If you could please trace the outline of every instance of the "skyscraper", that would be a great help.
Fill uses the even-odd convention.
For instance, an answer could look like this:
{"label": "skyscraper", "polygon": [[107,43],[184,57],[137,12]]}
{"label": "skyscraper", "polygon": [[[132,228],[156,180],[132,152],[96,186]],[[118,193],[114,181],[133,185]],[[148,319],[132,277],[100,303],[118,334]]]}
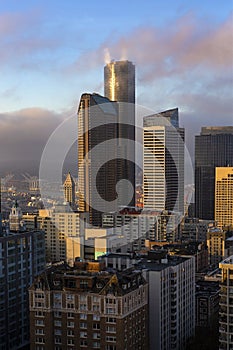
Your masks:
{"label": "skyscraper", "polygon": [[179,128],[178,107],[155,115],[145,117],[143,131],[144,136],[143,143],[143,170],[144,209],[149,209],[162,211],[165,210],[179,212],[183,214],[184,210],[184,128]]}
{"label": "skyscraper", "polygon": [[117,143],[117,107],[116,103],[112,102],[107,98],[97,94],[82,94],[78,111],[78,168],[79,166],[78,182],[79,210],[83,212],[88,212],[90,216],[90,223],[99,227],[102,222],[102,213],[111,210],[116,210],[117,208],[114,203],[117,196],[116,190],[117,176],[117,165],[116,161]]}
{"label": "skyscraper", "polygon": [[215,174],[215,221],[217,221],[217,225],[221,228],[226,227],[233,227],[233,167],[217,167]]}
{"label": "skyscraper", "polygon": [[118,160],[118,181],[124,179],[128,180],[133,185],[133,194],[130,202],[127,200],[130,196],[130,187],[124,185],[119,187],[121,201],[118,205],[128,205],[135,206],[135,65],[131,62],[127,60],[121,61],[113,61],[107,64],[104,68],[104,92],[106,97],[113,101],[119,102],[118,107],[118,156],[117,154]]}
{"label": "skyscraper", "polygon": [[215,168],[220,167],[233,166],[233,126],[225,127],[203,127],[200,134],[195,137],[195,205],[196,217],[208,220],[214,220],[214,208],[215,186]]}
{"label": "skyscraper", "polygon": [[64,192],[65,200],[70,206],[74,207],[75,203],[75,184],[73,179],[70,173],[70,171],[67,175],[66,179],[63,186],[64,186]]}

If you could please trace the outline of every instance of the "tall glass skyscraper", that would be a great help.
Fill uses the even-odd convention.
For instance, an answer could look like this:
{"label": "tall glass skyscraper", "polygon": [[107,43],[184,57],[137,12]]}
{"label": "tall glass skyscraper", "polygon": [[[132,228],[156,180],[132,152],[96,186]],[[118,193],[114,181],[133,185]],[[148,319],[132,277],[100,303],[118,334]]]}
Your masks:
{"label": "tall glass skyscraper", "polygon": [[200,134],[195,137],[195,205],[196,217],[208,220],[214,220],[215,185],[215,168],[220,167],[233,166],[233,126],[215,127],[203,127]]}
{"label": "tall glass skyscraper", "polygon": [[118,180],[124,179],[130,182],[133,187],[133,195],[131,201],[127,202],[130,195],[130,187],[125,183],[119,187],[121,202],[118,204],[124,206],[124,205],[135,206],[135,65],[131,62],[127,60],[121,61],[112,61],[104,67],[104,92],[106,97],[113,101],[118,101],[118,137]]}
{"label": "tall glass skyscraper", "polygon": [[117,197],[116,190],[116,184],[117,164],[116,160],[117,140],[117,104],[109,101],[109,99],[98,94],[90,94],[86,93],[81,96],[78,112],[78,166],[79,170],[78,177],[78,188],[79,194],[78,207],[79,211],[88,212],[90,216],[90,223],[96,226],[101,226],[102,220],[102,213],[108,211],[113,211],[118,209],[112,204]]}

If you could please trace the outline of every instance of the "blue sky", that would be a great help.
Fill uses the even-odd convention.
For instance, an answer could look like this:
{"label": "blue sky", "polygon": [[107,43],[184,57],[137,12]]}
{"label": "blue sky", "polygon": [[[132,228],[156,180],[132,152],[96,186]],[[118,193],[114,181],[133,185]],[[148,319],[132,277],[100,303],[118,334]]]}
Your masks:
{"label": "blue sky", "polygon": [[[179,106],[182,123],[187,128],[187,137],[191,139],[200,129],[201,125],[232,125],[233,69],[233,1],[151,1],[87,1],[7,1],[1,0],[0,5],[0,41],[1,45],[0,66],[1,77],[0,84],[0,159],[17,159],[21,157],[29,160],[40,155],[44,145],[50,134],[61,121],[69,115],[76,112],[80,96],[84,92],[96,92],[103,93],[103,69],[106,53],[115,59],[127,58],[135,63],[137,72],[137,103],[158,112],[173,107]],[[30,153],[27,145],[33,142]]]}

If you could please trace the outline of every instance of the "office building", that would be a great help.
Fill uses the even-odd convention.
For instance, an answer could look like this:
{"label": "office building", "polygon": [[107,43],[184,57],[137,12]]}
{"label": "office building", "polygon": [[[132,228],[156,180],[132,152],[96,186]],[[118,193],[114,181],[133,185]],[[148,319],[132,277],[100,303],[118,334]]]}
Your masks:
{"label": "office building", "polygon": [[119,180],[124,179],[128,180],[132,185],[125,183],[127,182],[119,184],[118,193],[119,191],[119,206],[135,206],[135,65],[131,62],[127,60],[121,61],[112,61],[104,67],[104,95],[110,100],[118,102],[118,150],[118,165],[117,167],[118,171],[117,175]]}
{"label": "office building", "polygon": [[233,256],[231,256],[219,263],[219,268],[221,269],[222,273],[221,285],[220,296],[220,301],[219,324],[219,350],[229,350],[233,348]]}
{"label": "office building", "polygon": [[215,184],[215,167],[233,167],[233,127],[215,127],[202,127],[200,135],[195,136],[195,205],[196,217],[208,220],[214,220]]}
{"label": "office building", "polygon": [[144,209],[148,209],[160,211],[166,210],[178,212],[184,214],[184,129],[179,127],[178,108],[150,116],[144,117],[143,130],[144,137],[143,138],[143,181],[144,203]]}
{"label": "office building", "polygon": [[117,115],[118,115],[116,103],[110,102],[110,100],[97,94],[82,94],[78,111],[78,166],[79,170],[78,183],[78,209],[83,212],[89,212],[90,224],[97,226],[101,226],[102,213],[110,209],[116,210],[117,206],[116,200],[117,196],[116,190],[117,176],[117,163],[116,159],[117,145]]}
{"label": "office building", "polygon": [[75,183],[72,176],[71,176],[70,172],[69,172],[66,177],[65,181],[63,185],[64,189],[64,194],[65,200],[74,210],[75,206]]}
{"label": "office building", "polygon": [[148,285],[140,272],[132,269],[126,271],[113,273],[107,271],[103,272],[103,264],[96,262],[84,262],[76,261],[74,268],[68,268],[63,264],[51,267],[37,278],[29,290],[30,305],[31,343],[31,349],[60,349],[64,350],[73,349],[98,349],[115,350],[120,349],[137,350],[148,350],[147,324],[148,320]]}
{"label": "office building", "polygon": [[[215,220],[217,224],[221,229],[226,228],[233,228],[233,167],[216,167],[215,174]],[[232,151],[233,153],[233,148]]]}
{"label": "office building", "polygon": [[69,206],[61,205],[55,207],[50,210],[39,210],[39,214],[37,218],[37,222],[38,228],[42,229],[45,233],[45,243],[46,261],[51,262],[66,261],[70,263],[76,256],[83,257],[84,255],[84,235],[86,224],[88,220],[88,215],[87,213],[71,211]]}
{"label": "office building", "polygon": [[210,228],[207,234],[207,243],[209,258],[209,264],[213,265],[218,266],[219,262],[224,259],[225,250],[226,232],[223,232],[221,229],[217,228]]}
{"label": "office building", "polygon": [[[161,259],[154,258],[151,252],[148,259],[143,259],[137,266],[138,268],[142,267],[144,275],[149,285],[149,338],[150,342],[149,346],[150,350],[166,350],[175,349],[180,350],[187,349],[187,345],[190,338],[194,336],[195,332],[195,260],[192,256],[191,258],[176,256],[165,256]],[[157,255],[155,251],[155,256]]]}
{"label": "office building", "polygon": [[18,205],[16,209],[14,205],[11,214],[10,225],[13,229],[13,232],[4,226],[0,234],[0,350],[15,350],[29,345],[29,307],[27,290],[36,276],[44,271],[45,265],[44,232],[39,230],[27,231],[22,231],[19,219],[17,222],[15,209],[20,213]]}

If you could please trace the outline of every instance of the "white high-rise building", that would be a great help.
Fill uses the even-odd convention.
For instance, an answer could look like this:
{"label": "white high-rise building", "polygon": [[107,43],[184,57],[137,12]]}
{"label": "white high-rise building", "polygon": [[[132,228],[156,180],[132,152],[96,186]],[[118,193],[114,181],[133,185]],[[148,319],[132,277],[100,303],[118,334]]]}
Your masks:
{"label": "white high-rise building", "polygon": [[195,257],[168,256],[160,261],[155,260],[143,261],[140,263],[144,270],[144,274],[149,284],[149,328],[150,350],[172,350],[170,349],[182,350],[187,349],[188,342],[195,334]]}
{"label": "white high-rise building", "polygon": [[161,211],[166,210],[184,213],[184,129],[179,127],[178,112],[177,108],[144,118],[143,147],[143,171],[144,209],[149,209]]}

